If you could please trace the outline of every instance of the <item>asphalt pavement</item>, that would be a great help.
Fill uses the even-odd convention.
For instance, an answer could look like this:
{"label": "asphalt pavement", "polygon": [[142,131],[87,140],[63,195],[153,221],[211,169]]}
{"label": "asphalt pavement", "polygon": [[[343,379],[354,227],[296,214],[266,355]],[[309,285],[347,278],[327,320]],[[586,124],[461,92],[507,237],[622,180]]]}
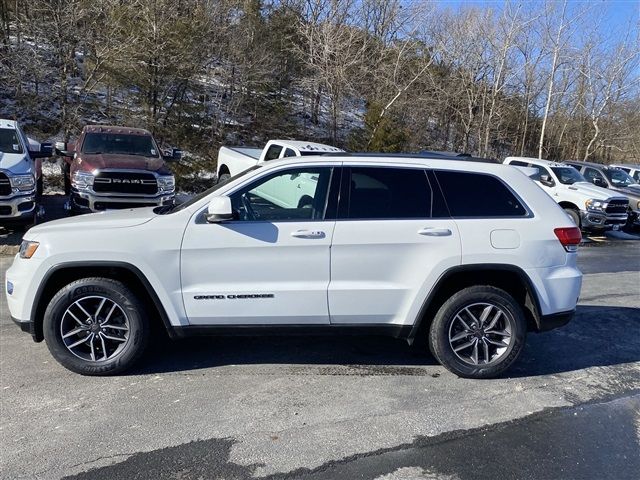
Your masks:
{"label": "asphalt pavement", "polygon": [[[393,339],[370,337],[264,337],[210,338],[158,343],[131,374],[108,378],[81,377],[60,367],[51,357],[44,343],[36,344],[9,321],[3,294],[0,303],[0,478],[164,479],[329,478],[392,480],[498,478],[563,478],[638,479],[640,457],[640,241],[604,241],[580,249],[579,263],[586,276],[576,318],[564,328],[542,334],[530,334],[522,358],[503,378],[482,381],[461,379],[441,368],[427,352]],[[0,274],[4,275],[12,257],[0,255]]]}

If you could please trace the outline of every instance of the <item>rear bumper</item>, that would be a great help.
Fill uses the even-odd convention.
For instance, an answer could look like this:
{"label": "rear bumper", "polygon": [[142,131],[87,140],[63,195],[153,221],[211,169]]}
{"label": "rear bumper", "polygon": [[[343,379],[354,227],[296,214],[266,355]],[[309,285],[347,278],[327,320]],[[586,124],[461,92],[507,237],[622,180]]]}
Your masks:
{"label": "rear bumper", "polygon": [[540,317],[538,330],[541,332],[552,330],[563,326],[569,323],[575,314],[575,309],[572,310],[546,315]]}
{"label": "rear bumper", "polygon": [[70,197],[70,207],[76,211],[97,212],[106,210],[169,205],[174,203],[175,194],[173,193],[150,196],[100,195],[72,190]]}

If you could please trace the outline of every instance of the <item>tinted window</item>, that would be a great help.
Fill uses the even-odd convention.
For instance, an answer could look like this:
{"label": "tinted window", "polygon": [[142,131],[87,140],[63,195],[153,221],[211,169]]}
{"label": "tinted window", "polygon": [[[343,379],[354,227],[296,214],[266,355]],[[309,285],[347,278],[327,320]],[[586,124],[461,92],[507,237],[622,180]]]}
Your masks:
{"label": "tinted window", "polygon": [[421,169],[377,168],[351,168],[351,174],[348,186],[349,192],[349,199],[346,217],[352,219],[384,219],[407,218],[427,218],[431,216],[432,193],[425,171]]}
{"label": "tinted window", "polygon": [[282,149],[282,147],[278,145],[271,145],[267,151],[265,155],[265,161],[273,160],[279,158],[280,153]]}
{"label": "tinted window", "polygon": [[508,164],[514,166],[518,166],[527,167],[529,164],[527,162],[519,161],[512,161]]}
{"label": "tinted window", "polygon": [[636,180],[636,182],[640,183],[640,170],[636,170],[633,175],[634,180]]}
{"label": "tinted window", "polygon": [[296,154],[294,150],[287,148],[285,151],[283,158],[284,157],[292,157],[296,156]]}
{"label": "tinted window", "polygon": [[453,217],[503,217],[524,216],[528,213],[520,202],[502,181],[490,175],[462,172],[436,171],[436,176],[441,187],[450,211]]}
{"label": "tinted window", "polygon": [[319,220],[323,218],[326,202],[326,197],[331,175],[331,167],[318,167],[316,168],[297,168],[279,172],[257,181],[231,195],[232,206],[236,219],[248,221],[314,220]]}

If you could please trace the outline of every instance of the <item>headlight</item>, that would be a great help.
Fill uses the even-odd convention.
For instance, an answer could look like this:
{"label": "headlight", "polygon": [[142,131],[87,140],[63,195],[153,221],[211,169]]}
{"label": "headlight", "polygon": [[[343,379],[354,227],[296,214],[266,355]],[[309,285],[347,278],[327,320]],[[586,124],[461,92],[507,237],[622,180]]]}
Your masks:
{"label": "headlight", "polygon": [[602,211],[606,208],[607,204],[605,201],[602,201],[594,199],[590,199],[585,202],[586,209],[590,211]]}
{"label": "headlight", "polygon": [[74,173],[72,180],[72,186],[79,190],[86,190],[92,187],[94,183],[94,177],[93,173],[78,171]]}
{"label": "headlight", "polygon": [[640,201],[638,201],[637,204],[637,209],[640,210]]}
{"label": "headlight", "polygon": [[35,179],[33,175],[29,174],[30,175],[21,175],[13,176],[9,177],[10,179],[11,186],[21,191],[25,191],[32,190],[35,186]]}
{"label": "headlight", "polygon": [[159,192],[168,193],[172,193],[175,189],[175,179],[173,175],[166,176],[162,176],[158,177],[158,186]]}
{"label": "headlight", "polygon": [[19,253],[20,258],[26,259],[30,259],[35,253],[39,246],[38,242],[24,240],[21,244],[20,248]]}

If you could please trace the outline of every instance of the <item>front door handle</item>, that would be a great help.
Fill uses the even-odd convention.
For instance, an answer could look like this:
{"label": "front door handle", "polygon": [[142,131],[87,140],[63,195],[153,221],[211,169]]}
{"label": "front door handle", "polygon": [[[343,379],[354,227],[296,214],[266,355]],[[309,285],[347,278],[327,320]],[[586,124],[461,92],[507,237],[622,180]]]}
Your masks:
{"label": "front door handle", "polygon": [[452,233],[450,229],[444,228],[426,227],[418,230],[418,234],[428,236],[434,236],[439,237],[446,236],[450,236]]}
{"label": "front door handle", "polygon": [[303,230],[298,230],[291,233],[292,238],[293,237],[300,238],[324,238],[325,236],[325,232],[321,231]]}

